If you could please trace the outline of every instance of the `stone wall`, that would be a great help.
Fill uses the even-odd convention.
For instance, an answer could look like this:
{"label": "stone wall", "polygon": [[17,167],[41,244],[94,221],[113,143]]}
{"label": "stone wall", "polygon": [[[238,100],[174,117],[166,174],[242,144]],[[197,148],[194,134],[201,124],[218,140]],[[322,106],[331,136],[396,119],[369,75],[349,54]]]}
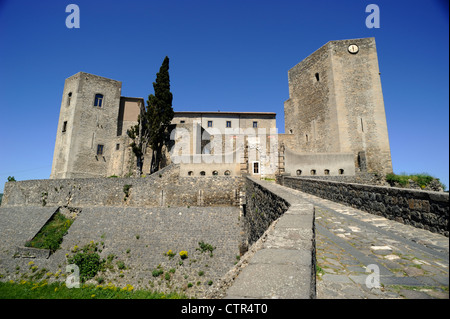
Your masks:
{"label": "stone wall", "polygon": [[315,298],[315,244],[314,221],[314,209],[312,204],[302,201],[296,191],[284,188],[276,184],[247,177],[245,186],[247,201],[243,216],[241,217],[248,242],[252,244],[248,252],[242,256],[238,264],[223,277],[218,287],[221,287],[214,297],[237,298],[278,298],[301,299]]}
{"label": "stone wall", "polygon": [[242,178],[234,176],[217,176],[179,177],[179,165],[171,165],[145,178],[102,178],[68,179],[34,180],[11,182],[5,183],[4,196],[2,206],[68,206],[77,207],[110,206],[153,207],[236,205],[238,200],[238,196],[242,183]]}
{"label": "stone wall", "polygon": [[355,176],[355,167],[352,153],[298,153],[293,151],[288,148],[285,148],[285,173],[289,173],[293,176],[297,175],[338,176]]}
{"label": "stone wall", "polygon": [[422,191],[379,186],[375,186],[360,184],[347,183],[295,177],[281,176],[282,185],[295,189],[323,198],[347,205],[409,225],[445,235],[449,236],[448,226],[449,210],[449,194],[447,193]]}
{"label": "stone wall", "polygon": [[243,222],[248,244],[250,245],[257,241],[268,228],[270,224],[281,216],[287,211],[290,205],[287,201],[275,193],[271,192],[260,183],[253,179],[247,178],[245,186],[246,196],[246,203],[243,215],[244,215]]}

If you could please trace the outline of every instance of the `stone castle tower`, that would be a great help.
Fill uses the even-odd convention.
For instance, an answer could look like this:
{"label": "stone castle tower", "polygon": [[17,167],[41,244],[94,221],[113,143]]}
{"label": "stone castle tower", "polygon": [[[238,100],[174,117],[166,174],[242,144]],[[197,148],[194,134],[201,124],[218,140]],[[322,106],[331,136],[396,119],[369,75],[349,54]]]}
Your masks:
{"label": "stone castle tower", "polygon": [[140,98],[133,98],[121,97],[121,82],[82,72],[80,72],[66,79],[63,93],[55,145],[52,169],[50,178],[61,178],[102,177],[114,175],[121,176],[126,174],[130,170],[128,166],[133,162],[129,160],[130,154],[126,130],[137,122],[137,118],[144,101]]}
{"label": "stone castle tower", "polygon": [[364,171],[386,173],[392,172],[392,167],[389,142],[376,48],[374,38],[330,41],[291,69],[288,73],[289,83],[289,98],[285,103],[285,133],[294,135],[286,144],[288,148],[306,153],[352,153],[356,171]]}

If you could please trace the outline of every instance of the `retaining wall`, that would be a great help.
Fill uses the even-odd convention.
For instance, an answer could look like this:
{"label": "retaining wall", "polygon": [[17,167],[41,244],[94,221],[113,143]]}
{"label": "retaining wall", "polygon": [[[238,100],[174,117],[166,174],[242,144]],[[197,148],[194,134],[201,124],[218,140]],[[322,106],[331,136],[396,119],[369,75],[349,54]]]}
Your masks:
{"label": "retaining wall", "polygon": [[155,207],[237,205],[239,190],[243,184],[242,177],[232,176],[179,177],[179,165],[172,165],[156,173],[143,178],[99,178],[65,179],[33,180],[10,182],[5,184],[2,206],[68,206],[77,207],[110,206]]}
{"label": "retaining wall", "polygon": [[445,235],[449,236],[448,226],[449,210],[449,193],[422,191],[389,187],[377,186],[329,181],[305,178],[282,176],[279,181],[285,186],[295,189],[323,198],[347,205],[409,225]]}
{"label": "retaining wall", "polygon": [[247,201],[244,211],[243,220],[244,228],[249,244],[253,244],[235,268],[230,271],[224,279],[225,285],[230,287],[219,297],[233,298],[278,298],[301,299],[315,298],[315,246],[314,223],[314,209],[312,204],[305,202],[301,202],[297,196],[279,185],[247,177],[245,186]]}

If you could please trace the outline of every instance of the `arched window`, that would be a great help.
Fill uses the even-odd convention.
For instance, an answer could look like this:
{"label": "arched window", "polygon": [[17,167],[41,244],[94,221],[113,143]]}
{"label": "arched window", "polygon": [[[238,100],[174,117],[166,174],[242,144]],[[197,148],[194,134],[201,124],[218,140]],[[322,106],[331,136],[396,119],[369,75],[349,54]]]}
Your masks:
{"label": "arched window", "polygon": [[193,171],[189,171],[188,174],[188,176],[193,176]]}
{"label": "arched window", "polygon": [[316,170],[314,169],[313,168],[310,172],[311,175],[316,175]]}
{"label": "arched window", "polygon": [[224,173],[224,175],[228,176],[232,173],[228,170],[226,170]]}
{"label": "arched window", "polygon": [[98,107],[102,107],[103,103],[103,98],[105,97],[101,94],[96,94],[95,97],[94,106]]}
{"label": "arched window", "polygon": [[201,171],[200,174],[201,176],[205,176],[206,175],[205,171]]}
{"label": "arched window", "polygon": [[67,102],[67,106],[71,106],[70,105],[72,94],[72,92],[69,92],[68,95]]}
{"label": "arched window", "polygon": [[216,170],[212,172],[212,175],[217,176],[218,174],[218,170],[217,172]]}
{"label": "arched window", "polygon": [[329,169],[325,169],[324,172],[325,175],[329,175],[330,174],[330,170]]}
{"label": "arched window", "polygon": [[343,175],[344,173],[344,169],[339,169],[338,171],[339,175]]}
{"label": "arched window", "polygon": [[302,169],[301,171],[300,169],[296,171],[296,175],[299,176],[302,174]]}

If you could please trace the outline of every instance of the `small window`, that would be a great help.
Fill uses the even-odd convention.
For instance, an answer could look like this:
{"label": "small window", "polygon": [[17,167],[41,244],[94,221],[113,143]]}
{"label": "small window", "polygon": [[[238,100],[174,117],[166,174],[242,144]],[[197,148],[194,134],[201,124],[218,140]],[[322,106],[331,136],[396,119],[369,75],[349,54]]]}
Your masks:
{"label": "small window", "polygon": [[226,170],[224,173],[224,175],[228,176],[232,173],[228,170]]}
{"label": "small window", "polygon": [[253,128],[257,128],[258,126],[258,122],[257,121],[253,121]]}
{"label": "small window", "polygon": [[193,174],[193,171],[189,171],[188,174],[188,176],[193,176],[194,172]]}
{"label": "small window", "polygon": [[326,169],[324,171],[324,175],[329,175],[330,174],[330,170]]}
{"label": "small window", "polygon": [[104,145],[100,144],[98,144],[97,147],[97,155],[103,155],[104,147]]}
{"label": "small window", "polygon": [[64,121],[63,125],[62,132],[66,132],[67,126],[67,121]]}
{"label": "small window", "polygon": [[213,170],[212,175],[217,176],[218,175],[218,171],[214,171]]}
{"label": "small window", "polygon": [[299,176],[302,174],[302,169],[301,171],[300,169],[296,171],[296,175]]}
{"label": "small window", "polygon": [[70,105],[72,94],[72,92],[69,92],[68,95],[67,102],[67,106],[71,106]]}
{"label": "small window", "polygon": [[344,173],[344,169],[339,169],[338,171],[339,175],[343,175]]}
{"label": "small window", "polygon": [[316,175],[316,171],[317,170],[313,169],[310,171],[310,175]]}
{"label": "small window", "polygon": [[253,162],[253,174],[259,174],[259,162]]}
{"label": "small window", "polygon": [[205,171],[201,171],[200,174],[201,176],[205,176],[206,175]]}
{"label": "small window", "polygon": [[315,77],[317,82],[321,81],[320,80],[319,73],[315,73]]}
{"label": "small window", "polygon": [[116,150],[119,150],[120,148],[120,144],[116,144]]}
{"label": "small window", "polygon": [[208,127],[213,127],[213,121],[208,121],[207,126]]}
{"label": "small window", "polygon": [[307,142],[309,141],[308,134],[305,134],[306,143]]}
{"label": "small window", "polygon": [[103,103],[103,98],[104,98],[102,94],[96,94],[95,97],[94,106],[98,107],[102,107]]}
{"label": "small window", "polygon": [[185,120],[180,120],[180,124],[184,124],[185,122]]}
{"label": "small window", "polygon": [[289,131],[290,134],[293,134],[293,130],[291,128]]}
{"label": "small window", "polygon": [[226,121],[226,126],[227,128],[231,128],[232,126],[231,125],[231,121]]}

